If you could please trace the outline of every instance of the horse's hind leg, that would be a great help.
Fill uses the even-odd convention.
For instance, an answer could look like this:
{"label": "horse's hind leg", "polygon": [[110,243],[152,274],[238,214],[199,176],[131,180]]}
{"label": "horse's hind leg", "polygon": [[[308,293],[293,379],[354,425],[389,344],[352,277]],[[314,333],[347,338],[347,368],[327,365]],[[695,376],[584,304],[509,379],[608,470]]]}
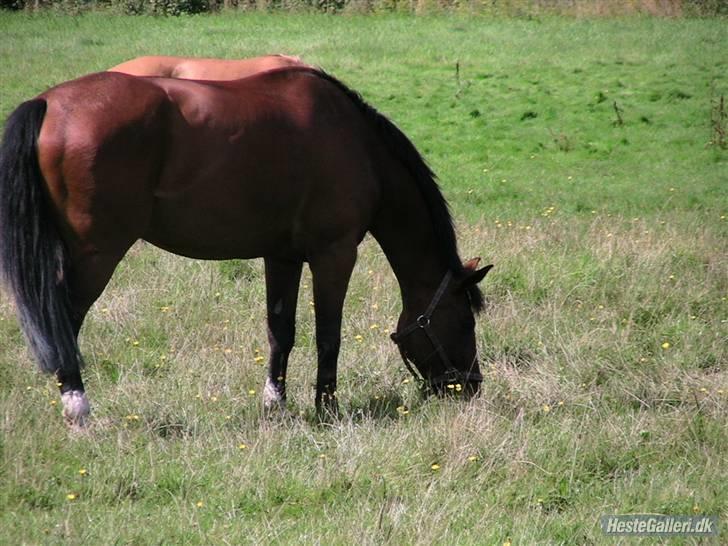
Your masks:
{"label": "horse's hind leg", "polygon": [[268,337],[270,348],[270,356],[268,372],[263,396],[266,409],[281,408],[285,407],[286,393],[286,376],[289,355],[293,347],[295,338],[295,318],[299,285],[302,268],[302,261],[288,261],[272,258],[265,258],[265,271],[267,298],[267,311]]}
{"label": "horse's hind leg", "polygon": [[[87,312],[102,292],[124,253],[104,253],[93,252],[78,257],[74,257],[67,273],[74,334],[77,338]],[[83,426],[90,412],[90,408],[79,369],[70,371],[59,369],[56,374],[63,404],[63,414],[68,424],[76,426]]]}

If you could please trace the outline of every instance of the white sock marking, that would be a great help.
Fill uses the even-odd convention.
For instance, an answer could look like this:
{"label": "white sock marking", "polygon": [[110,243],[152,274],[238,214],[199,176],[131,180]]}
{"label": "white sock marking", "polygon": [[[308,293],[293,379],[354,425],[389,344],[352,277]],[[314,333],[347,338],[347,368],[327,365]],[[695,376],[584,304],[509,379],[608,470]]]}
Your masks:
{"label": "white sock marking", "polygon": [[65,392],[61,396],[63,407],[63,415],[69,425],[83,427],[86,425],[86,420],[90,413],[90,405],[84,391],[73,390]]}
{"label": "white sock marking", "polygon": [[263,397],[264,407],[267,409],[274,409],[276,408],[285,409],[285,402],[273,383],[270,378],[266,378],[265,386],[263,392]]}

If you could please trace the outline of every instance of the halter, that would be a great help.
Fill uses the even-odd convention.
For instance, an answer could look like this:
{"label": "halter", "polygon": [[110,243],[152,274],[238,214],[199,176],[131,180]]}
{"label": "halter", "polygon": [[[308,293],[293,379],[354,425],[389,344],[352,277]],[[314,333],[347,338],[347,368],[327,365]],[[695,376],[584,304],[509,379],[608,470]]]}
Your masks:
{"label": "halter", "polygon": [[445,383],[451,384],[458,381],[477,382],[483,382],[483,377],[481,373],[467,371],[463,372],[456,369],[449,358],[438,338],[430,326],[432,316],[447,288],[452,278],[452,272],[448,271],[445,275],[426,310],[412,323],[397,332],[391,334],[390,337],[397,346],[406,368],[420,385],[424,385],[426,381],[424,377],[417,372],[407,357],[401,343],[403,339],[419,329],[423,330],[445,367],[445,373],[428,380],[431,385]]}

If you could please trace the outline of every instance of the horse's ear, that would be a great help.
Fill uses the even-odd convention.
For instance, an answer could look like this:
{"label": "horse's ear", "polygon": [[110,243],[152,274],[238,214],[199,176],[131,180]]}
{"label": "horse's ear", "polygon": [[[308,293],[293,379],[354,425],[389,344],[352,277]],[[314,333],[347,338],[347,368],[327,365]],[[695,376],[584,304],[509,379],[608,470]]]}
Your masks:
{"label": "horse's ear", "polygon": [[483,279],[493,266],[493,264],[490,264],[480,269],[476,269],[481,260],[478,256],[462,264],[465,271],[465,274],[461,281],[461,286],[466,287],[475,285],[482,281]]}
{"label": "horse's ear", "polygon": [[466,271],[471,272],[475,271],[481,260],[480,256],[470,259],[463,263],[463,267]]}

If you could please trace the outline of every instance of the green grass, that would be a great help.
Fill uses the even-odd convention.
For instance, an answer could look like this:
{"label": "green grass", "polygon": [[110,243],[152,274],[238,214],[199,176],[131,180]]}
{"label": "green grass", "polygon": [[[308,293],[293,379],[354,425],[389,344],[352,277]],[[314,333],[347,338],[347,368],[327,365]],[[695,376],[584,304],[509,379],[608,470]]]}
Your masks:
{"label": "green grass", "polygon": [[[315,352],[309,275],[304,277],[299,309],[298,337],[289,377],[291,417],[271,420],[262,415],[259,396],[265,372],[255,356],[266,353],[262,267],[257,260],[245,266],[187,261],[144,245],[134,246],[87,320],[81,338],[96,421],[87,433],[72,436],[62,427],[54,384],[34,371],[9,301],[0,299],[0,543],[133,543],[504,544],[614,544],[600,533],[597,520],[606,513],[716,514],[728,522],[728,377],[726,373],[728,152],[711,145],[711,100],[728,93],[728,28],[723,20],[641,19],[494,19],[458,17],[343,17],[249,14],[169,19],[87,15],[78,18],[0,13],[1,115],[51,85],[138,55],[154,53],[238,57],[281,51],[297,54],[342,78],[408,133],[438,172],[458,223],[463,255],[480,255],[497,265],[484,284],[490,304],[477,329],[486,380],[481,398],[468,403],[419,399],[388,336],[399,310],[396,284],[382,254],[371,240],[365,240],[346,304],[340,372],[341,421],[319,426],[312,415]],[[623,125],[615,124],[614,101],[622,111]],[[711,542],[676,538],[674,544]]]}

